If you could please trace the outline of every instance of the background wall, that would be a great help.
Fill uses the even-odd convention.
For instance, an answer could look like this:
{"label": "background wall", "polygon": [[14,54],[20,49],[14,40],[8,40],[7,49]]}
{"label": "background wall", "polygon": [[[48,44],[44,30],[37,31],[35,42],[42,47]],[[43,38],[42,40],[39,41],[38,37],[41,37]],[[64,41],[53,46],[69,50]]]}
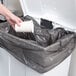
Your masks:
{"label": "background wall", "polygon": [[19,0],[4,0],[4,5],[9,9],[12,11],[14,10],[15,11],[19,14],[22,14],[21,6],[20,5]]}

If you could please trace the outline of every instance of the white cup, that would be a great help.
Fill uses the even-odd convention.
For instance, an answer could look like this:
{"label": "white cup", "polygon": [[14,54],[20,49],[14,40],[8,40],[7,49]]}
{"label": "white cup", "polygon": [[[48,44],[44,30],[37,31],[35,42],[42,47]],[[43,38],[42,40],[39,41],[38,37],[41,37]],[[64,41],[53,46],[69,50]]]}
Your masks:
{"label": "white cup", "polygon": [[21,25],[19,27],[16,23],[15,26],[15,31],[18,32],[30,32],[34,33],[34,25],[32,20],[28,21],[25,21],[19,24]]}

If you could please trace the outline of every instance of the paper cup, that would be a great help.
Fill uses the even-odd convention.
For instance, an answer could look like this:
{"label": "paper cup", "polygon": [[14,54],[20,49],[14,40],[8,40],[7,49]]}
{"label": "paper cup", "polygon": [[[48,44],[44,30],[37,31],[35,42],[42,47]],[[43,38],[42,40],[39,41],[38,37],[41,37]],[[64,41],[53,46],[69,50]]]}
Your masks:
{"label": "paper cup", "polygon": [[34,25],[32,20],[28,21],[25,21],[19,24],[21,25],[19,27],[16,23],[15,26],[15,31],[18,32],[30,32],[34,33]]}

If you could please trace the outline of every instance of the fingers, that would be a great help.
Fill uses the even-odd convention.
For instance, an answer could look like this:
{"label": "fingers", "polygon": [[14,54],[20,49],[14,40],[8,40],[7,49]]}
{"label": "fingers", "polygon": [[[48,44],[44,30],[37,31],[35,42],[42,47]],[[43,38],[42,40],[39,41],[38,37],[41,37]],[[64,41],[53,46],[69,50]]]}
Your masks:
{"label": "fingers", "polygon": [[15,25],[16,23],[19,27],[20,25],[20,23],[23,22],[19,17],[18,20],[17,18]]}
{"label": "fingers", "polygon": [[14,29],[15,25],[16,23],[19,27],[20,25],[20,23],[23,22],[20,18],[13,14],[9,15],[11,16],[6,16],[6,18],[7,20]]}
{"label": "fingers", "polygon": [[15,23],[10,20],[8,20],[8,21],[14,30],[15,26]]}

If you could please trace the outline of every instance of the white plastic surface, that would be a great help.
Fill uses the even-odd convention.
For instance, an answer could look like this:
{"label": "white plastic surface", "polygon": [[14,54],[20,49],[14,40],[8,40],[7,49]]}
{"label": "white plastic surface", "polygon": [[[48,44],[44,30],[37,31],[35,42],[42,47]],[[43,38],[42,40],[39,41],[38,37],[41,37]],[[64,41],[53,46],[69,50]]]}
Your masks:
{"label": "white plastic surface", "polygon": [[0,49],[0,76],[68,76],[69,67],[70,65],[71,55],[67,58],[61,63],[57,66],[48,72],[47,72],[43,74],[41,74],[28,67],[20,62],[11,55],[5,50],[1,48]]}
{"label": "white plastic surface", "polygon": [[34,16],[32,17],[38,18],[42,18],[46,19],[51,20],[62,25],[66,28],[70,29],[74,31],[76,31],[76,0],[20,0],[20,1],[24,15],[24,16],[27,15]]}

